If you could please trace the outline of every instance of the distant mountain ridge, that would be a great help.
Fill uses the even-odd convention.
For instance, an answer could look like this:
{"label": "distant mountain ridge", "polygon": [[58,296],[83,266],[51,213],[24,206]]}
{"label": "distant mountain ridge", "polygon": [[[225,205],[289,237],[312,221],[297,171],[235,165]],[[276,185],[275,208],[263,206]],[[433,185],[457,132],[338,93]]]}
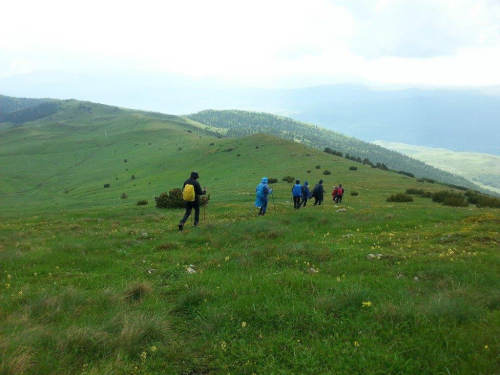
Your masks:
{"label": "distant mountain ridge", "polygon": [[179,75],[123,71],[105,71],[82,74],[55,71],[0,78],[0,92],[8,95],[37,97],[46,96],[62,99],[74,98],[124,107],[181,115],[211,108],[221,110],[236,109],[271,113],[318,125],[369,142],[381,140],[438,148],[446,148],[454,151],[477,152],[500,155],[500,90],[498,86],[463,89],[407,88],[389,85],[383,86],[352,84],[333,84],[290,89],[278,88],[266,89],[251,87],[235,87],[226,82],[192,78]]}
{"label": "distant mountain ridge", "polygon": [[271,114],[236,110],[219,111],[215,110],[206,110],[197,113],[183,116],[200,123],[210,126],[212,131],[219,129],[220,133],[230,137],[236,137],[259,133],[271,134],[279,137],[296,141],[315,148],[323,150],[328,147],[343,153],[369,160],[374,163],[383,163],[393,170],[409,172],[418,177],[424,177],[434,179],[445,183],[457,185],[478,190],[478,186],[464,178],[438,169],[422,162],[397,152],[325,129],[288,118]]}

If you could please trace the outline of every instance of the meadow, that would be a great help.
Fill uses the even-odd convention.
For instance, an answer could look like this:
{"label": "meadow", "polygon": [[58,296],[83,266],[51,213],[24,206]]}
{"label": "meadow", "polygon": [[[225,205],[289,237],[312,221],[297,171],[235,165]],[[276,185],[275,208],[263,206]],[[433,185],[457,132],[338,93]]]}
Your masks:
{"label": "meadow", "polygon": [[[0,374],[497,374],[500,367],[500,307],[499,210],[474,207],[447,207],[419,197],[408,203],[385,202],[387,197],[414,187],[437,192],[445,187],[361,165],[354,171],[349,169],[353,162],[264,134],[240,138],[221,138],[202,131],[187,120],[171,116],[159,116],[94,105],[71,102],[63,113],[16,129],[0,129],[0,160],[2,167],[0,242]],[[188,222],[182,233],[176,228],[184,210],[157,209],[153,197],[180,186],[194,169],[212,196],[196,229]],[[292,185],[280,180],[288,175],[314,183],[323,178],[326,192],[324,204],[294,210],[290,195]],[[266,216],[259,217],[253,203],[256,186],[262,177],[278,178]],[[338,182],[347,189],[342,204],[335,205],[329,194]],[[137,206],[140,199],[148,199],[149,205]]]}

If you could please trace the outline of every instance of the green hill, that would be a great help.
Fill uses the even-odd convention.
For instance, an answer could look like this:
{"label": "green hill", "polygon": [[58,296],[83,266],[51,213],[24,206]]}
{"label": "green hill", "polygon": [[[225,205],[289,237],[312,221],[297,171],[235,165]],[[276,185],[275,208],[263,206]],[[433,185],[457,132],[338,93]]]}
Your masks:
{"label": "green hill", "polygon": [[0,95],[0,114],[10,113],[28,108],[36,107],[41,104],[52,100],[49,99],[43,99],[23,98],[19,98]]}
{"label": "green hill", "polygon": [[428,164],[445,171],[464,177],[485,189],[493,191],[500,195],[500,156],[486,154],[466,152],[455,152],[450,150],[410,145],[393,142],[376,141],[374,143],[391,150],[404,154]]}
{"label": "green hill", "polygon": [[293,120],[289,118],[263,113],[233,110],[228,111],[207,110],[185,116],[196,121],[211,126],[213,130],[230,137],[240,137],[246,135],[260,133],[271,134],[285,139],[289,139],[317,149],[323,150],[327,147],[342,153],[346,156],[356,157],[359,161],[367,159],[374,164],[381,163],[396,171],[408,172],[418,177],[430,178],[450,184],[477,189],[481,188],[465,178],[443,171],[423,162],[379,146],[312,125]]}
{"label": "green hill", "polygon": [[[416,195],[412,203],[387,202],[390,196],[414,188],[436,193],[450,188],[360,164],[352,171],[353,162],[295,142],[266,134],[254,134],[236,138],[223,138],[206,126],[182,117],[135,111],[85,102],[61,101],[57,114],[0,130],[0,206],[0,373],[5,374],[254,374],[394,373],[415,374],[492,374],[498,370],[500,326],[500,262],[498,256],[500,209],[446,206]],[[182,232],[176,226],[185,211],[154,208],[154,196],[180,186],[194,169],[210,193],[209,205],[202,209],[200,225],[194,229],[189,221]],[[281,180],[288,175],[313,184],[323,178],[326,191],[324,204],[294,210],[290,198],[292,185]],[[258,217],[254,203],[255,188],[263,176],[277,179],[266,216]],[[347,190],[341,205],[335,205],[330,196],[331,188],[341,182]],[[148,200],[148,205],[137,205],[139,200]]]}

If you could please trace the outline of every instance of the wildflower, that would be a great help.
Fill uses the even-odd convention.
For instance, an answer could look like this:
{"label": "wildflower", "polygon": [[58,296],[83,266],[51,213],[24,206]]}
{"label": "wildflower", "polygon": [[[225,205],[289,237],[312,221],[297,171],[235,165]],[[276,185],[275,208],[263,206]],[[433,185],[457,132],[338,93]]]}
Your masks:
{"label": "wildflower", "polygon": [[242,322],[241,324],[242,328],[245,328],[246,326],[246,322]]}
{"label": "wildflower", "polygon": [[487,346],[486,344],[484,347],[485,350],[488,350],[489,348],[488,344]]}
{"label": "wildflower", "polygon": [[150,349],[152,353],[153,352],[157,351],[157,347],[156,346],[152,346]]}
{"label": "wildflower", "polygon": [[140,358],[141,356],[141,360],[144,362],[145,361],[147,357],[147,353],[146,352],[142,352]]}
{"label": "wildflower", "polygon": [[228,256],[226,258],[225,256],[225,261],[227,261],[231,258]]}
{"label": "wildflower", "polygon": [[339,278],[338,276],[336,280],[338,281],[336,282],[338,282],[342,281],[341,280],[340,276]]}
{"label": "wildflower", "polygon": [[356,341],[354,341],[354,345],[355,347],[359,347],[359,343]]}
{"label": "wildflower", "polygon": [[11,279],[11,275],[9,273],[7,276],[8,279]]}
{"label": "wildflower", "polygon": [[369,302],[362,302],[362,306],[365,307],[371,307],[372,305],[372,303],[368,301]]}
{"label": "wildflower", "polygon": [[6,283],[5,286],[7,289],[10,288],[10,284],[8,283]]}

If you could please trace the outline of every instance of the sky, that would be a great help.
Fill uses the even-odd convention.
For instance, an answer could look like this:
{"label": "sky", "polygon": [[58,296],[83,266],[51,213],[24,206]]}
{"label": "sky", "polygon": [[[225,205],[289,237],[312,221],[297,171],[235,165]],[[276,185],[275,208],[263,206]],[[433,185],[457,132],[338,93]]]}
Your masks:
{"label": "sky", "polygon": [[232,0],[120,1],[92,0],[81,2],[50,0],[18,0],[3,2],[0,26],[0,79],[24,74],[56,71],[81,72],[124,70],[160,74],[177,74],[198,79],[218,79],[242,85],[265,87],[296,87],[321,84],[354,82],[399,85],[459,87],[500,86],[500,0],[301,0],[266,0],[238,1]]}

